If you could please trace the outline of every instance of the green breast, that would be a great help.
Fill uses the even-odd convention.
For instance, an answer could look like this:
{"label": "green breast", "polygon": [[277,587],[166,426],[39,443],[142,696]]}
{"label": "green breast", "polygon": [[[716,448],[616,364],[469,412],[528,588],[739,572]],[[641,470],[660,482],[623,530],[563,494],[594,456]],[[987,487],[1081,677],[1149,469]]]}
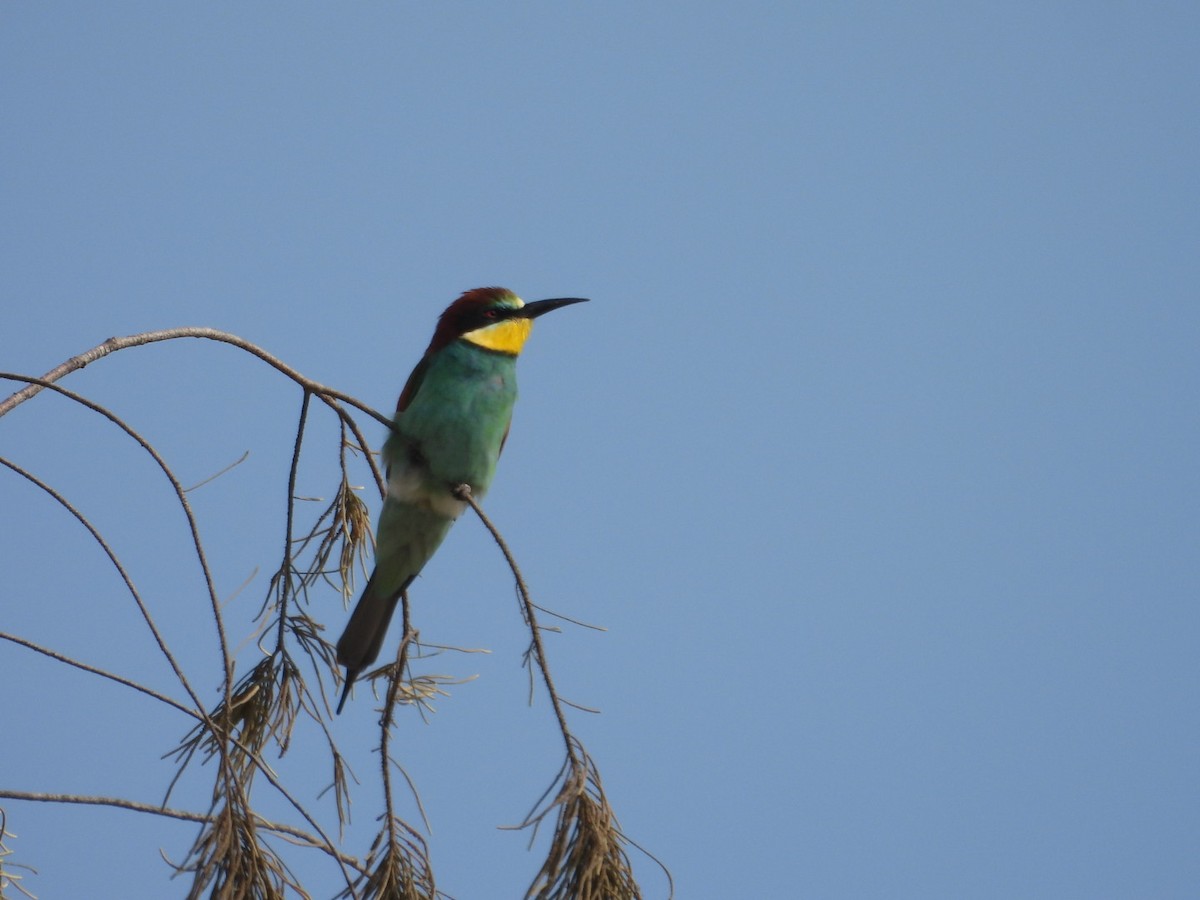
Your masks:
{"label": "green breast", "polygon": [[457,341],[437,352],[428,362],[428,368],[415,397],[395,421],[406,442],[398,441],[394,434],[385,447],[385,456],[390,465],[420,465],[428,470],[430,480],[444,484],[469,483],[477,495],[482,496],[490,485],[517,394],[515,369],[516,357],[484,350],[462,341]]}

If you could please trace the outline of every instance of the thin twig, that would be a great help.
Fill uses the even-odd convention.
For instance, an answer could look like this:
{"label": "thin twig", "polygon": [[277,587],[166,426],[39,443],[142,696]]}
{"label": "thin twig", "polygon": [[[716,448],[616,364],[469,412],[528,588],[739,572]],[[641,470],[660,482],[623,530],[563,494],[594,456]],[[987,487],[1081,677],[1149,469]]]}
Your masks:
{"label": "thin twig", "polygon": [[[215,820],[211,814],[193,812],[134,801],[123,798],[20,791],[0,788],[0,798],[34,802],[103,806],[123,809],[186,821],[210,824]],[[269,821],[256,813],[255,818],[258,826],[300,841],[303,845],[320,850],[360,872],[366,871],[357,858],[340,852],[327,840],[323,841],[302,830],[286,824]]]}
{"label": "thin twig", "polygon": [[21,637],[0,631],[0,638],[25,647],[50,658],[92,674],[108,679],[142,693],[170,706],[183,713],[204,722],[204,717],[191,708],[176,700],[129,679],[71,658]]}
{"label": "thin twig", "polygon": [[[157,450],[150,442],[110,410],[74,392],[42,379],[26,379],[22,376],[11,376],[0,372],[0,378],[16,378],[20,380],[31,380],[41,389],[48,388],[101,415],[121,429],[148,453],[170,483],[187,521],[192,541],[203,575],[214,617],[223,662],[225,702],[229,707],[232,678],[232,664],[220,609],[220,603],[199,532],[199,528],[182,484]],[[162,652],[171,659],[165,643],[154,627],[148,611],[138,597],[138,604],[142,611],[143,616],[154,631]],[[189,688],[189,692],[198,708],[204,706]],[[173,663],[178,677],[182,678],[182,671]],[[0,404],[0,416],[3,416],[3,404]]]}
{"label": "thin twig", "polygon": [[[312,394],[304,390],[288,479],[287,492],[285,534],[281,572],[290,573],[292,566],[292,549],[297,474],[310,403]],[[279,626],[277,634],[277,649],[283,650],[284,644],[287,607],[292,579],[285,574],[281,588],[279,606]]]}
{"label": "thin twig", "polygon": [[565,744],[568,758],[577,767],[580,761],[577,755],[574,739],[568,725],[562,703],[555,688],[546,656],[534,607],[527,587],[514,556],[500,532],[486,515],[473,495],[469,484],[461,484],[453,490],[454,495],[469,505],[490,533],[502,552],[515,578],[526,619],[529,625],[536,661],[543,678]]}
{"label": "thin twig", "polygon": [[197,709],[202,709],[203,705],[197,694],[188,681],[181,667],[171,652],[132,580],[114,551],[92,523],[60,493],[39,478],[18,465],[0,456],[0,464],[26,479],[49,495],[79,521],[99,545],[115,568],[131,594],[161,651],[179,680],[181,685],[191,698]]}
{"label": "thin twig", "polygon": [[49,383],[57,382],[61,378],[117,351],[133,347],[182,338],[208,339],[237,347],[265,362],[307,390],[322,397],[325,402],[340,400],[379,420],[384,425],[390,427],[391,421],[351,396],[324,386],[299,372],[256,345],[233,334],[207,327],[185,326],[169,329],[111,338],[101,344],[71,358],[53,369],[40,379],[17,376],[0,376],[30,382],[28,386],[18,391],[0,403],[0,417],[39,392]]}
{"label": "thin twig", "polygon": [[[404,679],[409,648],[415,638],[415,633],[411,631],[410,608],[407,591],[401,591],[402,637],[398,650],[393,676],[390,681],[380,721],[381,734],[380,738],[381,770],[385,801],[385,812],[389,819],[394,819],[395,814],[390,774],[390,755],[389,748],[391,732],[400,686]],[[393,829],[389,828],[389,832],[394,844]]]}
{"label": "thin twig", "polygon": [[217,479],[246,461],[251,453],[247,450],[236,460],[215,473],[203,479],[199,482],[191,486],[184,489],[186,493],[190,493],[207,484]]}

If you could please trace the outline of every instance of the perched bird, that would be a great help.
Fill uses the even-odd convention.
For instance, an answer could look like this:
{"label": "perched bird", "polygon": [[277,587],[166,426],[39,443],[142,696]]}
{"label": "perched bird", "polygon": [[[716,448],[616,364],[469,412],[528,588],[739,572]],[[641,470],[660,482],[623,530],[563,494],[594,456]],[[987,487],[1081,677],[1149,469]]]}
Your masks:
{"label": "perched bird", "polygon": [[377,658],[399,598],[436,551],[466,504],[451,492],[461,484],[468,484],[474,497],[481,498],[489,488],[510,427],[513,406],[517,396],[515,364],[537,316],[586,298],[558,298],[526,303],[508,289],[489,287],[467,291],[442,313],[431,342],[399,396],[391,433],[383,448],[388,490],[377,524],[375,568],[337,644],[337,661],[346,668],[345,686],[338,707],[339,715],[358,675]]}

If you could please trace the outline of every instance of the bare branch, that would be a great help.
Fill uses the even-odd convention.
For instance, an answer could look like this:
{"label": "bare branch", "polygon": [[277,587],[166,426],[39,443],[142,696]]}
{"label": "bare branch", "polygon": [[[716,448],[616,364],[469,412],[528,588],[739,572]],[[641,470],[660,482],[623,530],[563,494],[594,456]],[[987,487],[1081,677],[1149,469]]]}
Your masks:
{"label": "bare branch", "polygon": [[568,759],[577,767],[581,761],[576,757],[576,742],[568,726],[562,703],[554,686],[543,644],[534,606],[531,600],[527,586],[512,553],[500,532],[486,515],[473,495],[469,485],[463,483],[454,490],[455,495],[470,506],[496,542],[509,565],[516,581],[525,619],[529,627],[534,654],[551,702],[566,748]]}
{"label": "bare branch", "polygon": [[[0,788],[0,798],[34,802],[101,806],[117,808],[191,822],[210,824],[214,818],[211,814],[199,813],[129,800],[125,798],[19,791]],[[255,814],[256,824],[266,830],[290,837],[305,846],[322,851],[359,872],[363,872],[362,863],[355,857],[341,853],[327,840],[320,839],[302,830],[286,824],[269,821]]]}
{"label": "bare branch", "polygon": [[215,473],[203,479],[199,482],[191,486],[184,489],[186,493],[190,493],[207,484],[217,479],[246,461],[250,455],[250,451],[245,451],[238,459],[224,467]]}
{"label": "bare branch", "polygon": [[184,713],[197,719],[204,718],[193,709],[169,697],[132,680],[71,658],[21,637],[0,631],[0,638],[27,648],[60,662],[107,679],[145,694]]}
{"label": "bare branch", "polygon": [[317,395],[331,405],[333,400],[340,400],[371,416],[390,428],[390,420],[348,395],[322,385],[299,372],[256,345],[233,334],[206,327],[180,327],[176,328],[111,338],[101,344],[73,357],[51,370],[41,379],[7,375],[0,372],[0,377],[31,382],[28,386],[18,391],[0,403],[0,417],[38,393],[49,384],[56,382],[65,376],[113,353],[125,349],[180,338],[207,339],[232,345],[262,360],[308,391]]}
{"label": "bare branch", "polygon": [[165,639],[158,630],[149,611],[126,570],[115,553],[92,523],[64,497],[54,489],[23,468],[0,456],[0,464],[6,467],[35,485],[52,497],[80,522],[99,545],[115,568],[131,594],[161,651],[197,709],[202,709],[203,705],[167,645]]}

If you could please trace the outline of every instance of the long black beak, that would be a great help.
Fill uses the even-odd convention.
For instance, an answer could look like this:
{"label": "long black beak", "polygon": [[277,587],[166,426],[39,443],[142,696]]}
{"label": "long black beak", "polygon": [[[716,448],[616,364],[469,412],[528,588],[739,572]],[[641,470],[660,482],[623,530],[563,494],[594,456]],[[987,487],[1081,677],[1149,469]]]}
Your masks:
{"label": "long black beak", "polygon": [[553,310],[569,305],[584,302],[588,302],[588,298],[556,298],[554,299],[546,299],[527,303],[513,313],[513,317],[533,319]]}

